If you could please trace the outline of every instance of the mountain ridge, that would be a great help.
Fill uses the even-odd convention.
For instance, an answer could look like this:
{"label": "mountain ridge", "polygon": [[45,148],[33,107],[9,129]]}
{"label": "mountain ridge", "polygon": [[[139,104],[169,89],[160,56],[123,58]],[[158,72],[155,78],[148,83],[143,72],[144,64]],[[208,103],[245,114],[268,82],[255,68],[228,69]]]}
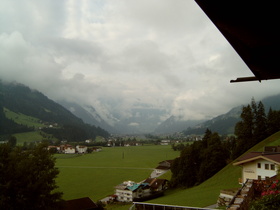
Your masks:
{"label": "mountain ridge", "polygon": [[[104,129],[114,134],[171,134],[177,132],[182,132],[186,135],[197,134],[203,134],[207,128],[222,135],[233,134],[235,125],[240,119],[240,114],[242,110],[242,104],[231,109],[226,113],[217,116],[208,120],[185,120],[181,117],[171,116],[164,121],[161,120],[167,117],[168,115],[167,111],[142,104],[136,104],[127,114],[128,118],[121,118],[118,113],[109,113],[109,114],[115,122],[112,124],[108,123],[94,107],[90,105],[79,104],[76,102],[69,102],[61,100],[54,102],[42,93],[36,90],[33,90],[26,86],[15,82],[9,84],[2,82],[0,92],[2,99],[0,103],[1,106],[6,107],[4,106],[12,107],[11,110],[17,112],[21,112],[27,115],[32,115],[45,121],[60,123],[64,122],[76,124],[87,124]],[[280,110],[280,94],[271,96],[266,97],[260,101],[262,101],[267,113],[270,107],[275,110]],[[4,91],[10,91],[10,93],[4,95]],[[6,122],[6,124],[12,124],[12,122]],[[32,104],[28,103],[32,100]],[[24,99],[22,95],[26,97]]]}
{"label": "mountain ridge", "polygon": [[[50,125],[57,124],[56,128],[47,128],[46,126],[43,128],[45,132],[52,134],[61,140],[66,138],[70,140],[82,141],[88,138],[94,138],[98,135],[105,137],[109,136],[108,132],[101,128],[86,124],[79,118],[74,115],[61,105],[50,99],[42,93],[36,90],[32,90],[27,86],[15,82],[11,83],[7,83],[0,80],[0,116],[1,114],[0,123],[0,134],[5,135],[20,132],[25,132],[36,129],[25,125],[21,125],[10,119],[8,119],[4,111],[4,108],[16,113],[21,113],[27,116],[30,116],[38,119],[44,123]],[[81,135],[76,135],[78,133]]]}
{"label": "mountain ridge", "polygon": [[[219,132],[217,133],[226,135],[230,134],[234,134],[234,128],[237,122],[241,120],[240,115],[242,111],[242,107],[246,105],[240,105],[231,109],[231,110],[224,114],[218,115],[218,116],[197,125],[193,127],[189,127],[189,128],[182,131],[185,135],[198,134],[202,135],[205,131],[207,128],[214,132]],[[259,101],[256,101],[256,103],[262,102],[264,106],[266,112],[267,114],[270,108],[274,110],[280,110],[280,94],[270,96],[266,97]],[[251,103],[250,101],[248,104]]]}

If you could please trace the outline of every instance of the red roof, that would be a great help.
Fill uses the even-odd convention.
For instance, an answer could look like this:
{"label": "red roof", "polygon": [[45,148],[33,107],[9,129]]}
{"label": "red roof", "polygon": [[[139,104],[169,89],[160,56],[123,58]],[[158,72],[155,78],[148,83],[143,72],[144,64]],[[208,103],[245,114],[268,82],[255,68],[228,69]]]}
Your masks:
{"label": "red roof", "polygon": [[238,161],[233,164],[234,165],[241,165],[245,163],[253,161],[258,159],[262,159],[270,161],[280,165],[280,153],[273,153],[255,152],[250,152],[241,157]]}
{"label": "red roof", "polygon": [[63,210],[86,210],[97,209],[98,207],[89,197],[86,197],[82,198],[76,199],[65,201],[65,204]]}

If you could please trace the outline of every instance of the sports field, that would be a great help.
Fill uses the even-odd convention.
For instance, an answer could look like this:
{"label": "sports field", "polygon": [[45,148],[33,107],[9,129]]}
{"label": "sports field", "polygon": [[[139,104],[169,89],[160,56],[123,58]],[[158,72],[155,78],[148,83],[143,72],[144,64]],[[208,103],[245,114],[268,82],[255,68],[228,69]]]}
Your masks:
{"label": "sports field", "polygon": [[64,194],[63,199],[71,199],[85,197],[89,197],[95,201],[99,200],[109,195],[114,194],[114,187],[124,181],[129,180],[139,182],[149,177],[154,168],[158,166],[158,163],[164,160],[174,159],[175,157],[179,156],[179,152],[172,151],[171,146],[152,145],[148,146],[126,147],[105,147],[101,152],[91,153],[93,154],[78,155],[64,154],[56,155],[56,165],[60,171],[57,181],[59,188]]}

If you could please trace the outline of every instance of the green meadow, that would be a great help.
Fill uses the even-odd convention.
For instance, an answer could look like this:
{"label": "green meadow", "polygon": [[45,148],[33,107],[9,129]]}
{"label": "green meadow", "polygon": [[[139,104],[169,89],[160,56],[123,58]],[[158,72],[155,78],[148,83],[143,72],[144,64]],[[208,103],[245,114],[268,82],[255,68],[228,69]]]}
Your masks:
{"label": "green meadow", "polygon": [[5,115],[7,118],[12,120],[18,124],[27,125],[25,126],[37,128],[44,126],[40,121],[38,118],[36,118],[22,114],[23,113],[18,113],[8,110],[10,109],[4,108],[4,111]]}
{"label": "green meadow", "polygon": [[[130,180],[138,182],[148,178],[155,167],[157,167],[159,162],[166,160],[173,159],[179,155],[179,152],[173,151],[170,146],[159,146],[152,145],[148,146],[126,147],[105,147],[102,151],[90,154],[81,155],[59,154],[54,157],[57,157],[56,164],[60,171],[57,181],[59,188],[64,194],[63,199],[71,199],[85,197],[90,197],[92,200],[96,201],[106,197],[106,196],[114,194],[114,187],[126,180]],[[166,176],[170,177],[170,173]]]}
{"label": "green meadow", "polygon": [[23,145],[24,142],[31,143],[29,142],[34,142],[43,140],[43,138],[40,133],[39,131],[30,131],[32,132],[17,133],[12,135],[15,136],[17,139],[17,144],[19,145]]}

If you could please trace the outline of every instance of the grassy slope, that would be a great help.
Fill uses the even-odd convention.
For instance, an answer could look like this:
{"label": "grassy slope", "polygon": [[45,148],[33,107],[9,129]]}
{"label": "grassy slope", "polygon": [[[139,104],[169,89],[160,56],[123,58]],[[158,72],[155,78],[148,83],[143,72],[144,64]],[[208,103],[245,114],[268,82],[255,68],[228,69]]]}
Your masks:
{"label": "grassy slope", "polygon": [[18,124],[20,124],[25,125],[29,127],[33,127],[34,126],[36,128],[43,127],[44,125],[40,123],[40,120],[36,118],[22,114],[23,113],[16,113],[7,109],[8,108],[4,108],[4,111],[5,115],[7,118],[12,120]]}
{"label": "grassy slope", "polygon": [[241,174],[241,168],[237,167],[234,167],[230,164],[229,164],[215,175],[201,184],[192,188],[171,190],[166,193],[166,196],[162,197],[149,201],[151,203],[157,203],[173,205],[185,206],[189,206],[204,207],[216,203],[219,194],[221,189],[237,188],[241,186],[238,183],[238,179]]}
{"label": "grassy slope", "polygon": [[[216,203],[220,190],[233,188],[240,187],[238,183],[238,179],[241,175],[241,168],[233,165],[229,164],[215,175],[198,186],[192,188],[186,189],[179,189],[170,191],[163,197],[156,199],[150,201],[150,203],[158,203],[174,205],[191,206],[204,207]],[[265,145],[266,146],[280,145],[280,132],[278,132],[251,148],[248,152],[253,151],[262,151]]]}
{"label": "grassy slope", "polygon": [[172,150],[170,146],[139,146],[137,147],[126,147],[104,148],[101,152],[77,156],[73,156],[73,158],[66,158],[72,156],[62,155],[56,155],[57,159],[56,166],[59,168],[60,172],[57,182],[60,188],[59,190],[64,191],[64,199],[70,199],[88,196],[95,201],[114,193],[114,187],[126,180],[132,180],[138,182],[147,178],[151,173],[153,168],[157,167],[158,163],[163,160],[176,158],[180,154]]}
{"label": "grassy slope", "polygon": [[[25,115],[21,113],[16,113],[6,108],[4,108],[4,112],[6,117],[9,119],[13,120],[15,123],[25,125],[29,127],[33,127],[36,129],[38,129],[40,127],[44,127],[45,125],[41,123],[39,119],[29,116]],[[23,145],[24,142],[28,142],[26,143],[32,142],[44,140],[42,135],[40,135],[40,131],[31,131],[29,132],[19,133],[13,134],[17,139],[17,144],[19,145]],[[46,134],[44,135],[48,136],[50,135]],[[51,139],[55,140],[57,139],[53,138]]]}

